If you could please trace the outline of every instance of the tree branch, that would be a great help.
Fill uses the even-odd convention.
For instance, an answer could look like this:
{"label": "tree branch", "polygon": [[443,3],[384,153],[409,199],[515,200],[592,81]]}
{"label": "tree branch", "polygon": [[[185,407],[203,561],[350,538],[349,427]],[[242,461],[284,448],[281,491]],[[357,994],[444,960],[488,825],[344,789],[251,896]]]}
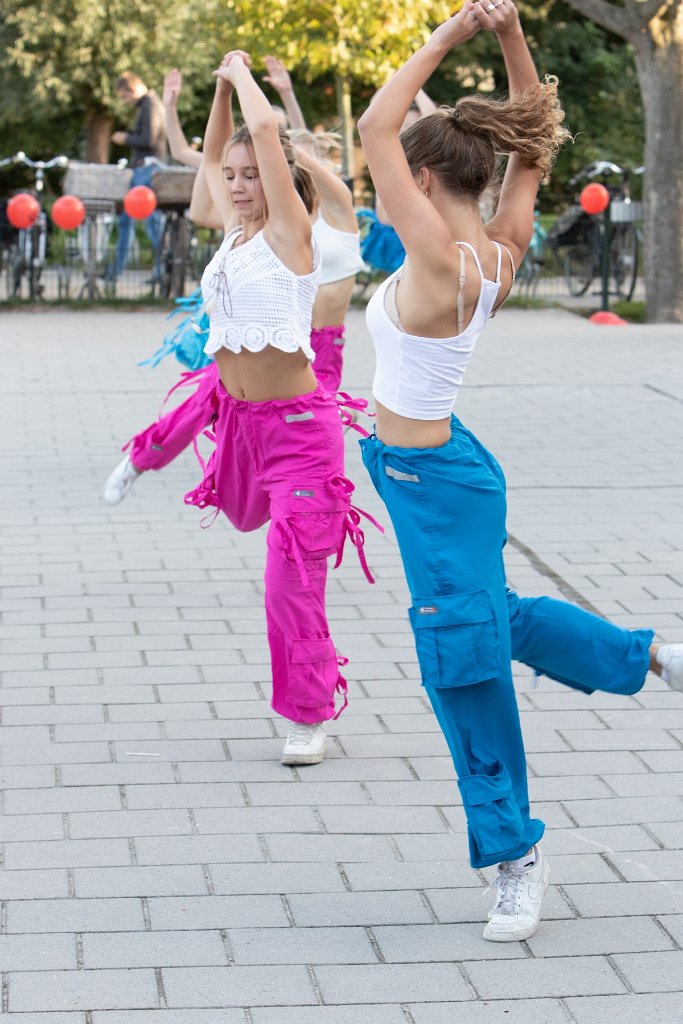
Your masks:
{"label": "tree branch", "polygon": [[649,21],[652,14],[644,18],[644,9],[654,6],[655,12],[662,4],[662,0],[648,0],[643,4],[635,0],[627,0],[627,6],[619,7],[607,0],[566,0],[571,7],[606,29],[626,39],[630,38],[633,33],[638,31]]}

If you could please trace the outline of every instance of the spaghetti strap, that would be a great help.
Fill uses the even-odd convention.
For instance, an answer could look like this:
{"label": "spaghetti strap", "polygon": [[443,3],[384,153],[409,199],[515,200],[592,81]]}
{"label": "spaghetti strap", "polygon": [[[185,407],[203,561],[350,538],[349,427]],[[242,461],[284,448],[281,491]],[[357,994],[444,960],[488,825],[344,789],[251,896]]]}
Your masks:
{"label": "spaghetti strap", "polygon": [[479,258],[475,249],[471,244],[463,241],[457,241],[452,243],[459,247],[465,247],[472,255],[481,278],[482,282],[486,280]]}
{"label": "spaghetti strap", "polygon": [[494,243],[498,250],[497,277],[497,284],[501,283],[500,278],[502,255],[503,249],[506,253],[510,261],[511,268],[512,284],[514,284],[516,277],[516,272],[513,257],[508,247],[494,240]]}

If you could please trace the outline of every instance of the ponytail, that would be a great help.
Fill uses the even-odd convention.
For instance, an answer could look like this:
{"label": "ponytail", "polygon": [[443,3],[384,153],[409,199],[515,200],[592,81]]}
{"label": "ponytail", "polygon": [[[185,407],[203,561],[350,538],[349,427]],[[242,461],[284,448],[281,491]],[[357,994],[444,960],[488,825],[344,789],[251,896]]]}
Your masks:
{"label": "ponytail", "polygon": [[412,173],[416,176],[422,166],[436,171],[446,188],[456,194],[477,201],[494,176],[497,156],[516,153],[525,166],[536,168],[543,178],[547,177],[562,144],[570,136],[563,124],[564,116],[557,94],[557,78],[549,76],[543,83],[537,83],[517,96],[503,100],[494,100],[472,95],[460,99],[453,108],[443,107],[416,122],[401,133],[401,142]]}

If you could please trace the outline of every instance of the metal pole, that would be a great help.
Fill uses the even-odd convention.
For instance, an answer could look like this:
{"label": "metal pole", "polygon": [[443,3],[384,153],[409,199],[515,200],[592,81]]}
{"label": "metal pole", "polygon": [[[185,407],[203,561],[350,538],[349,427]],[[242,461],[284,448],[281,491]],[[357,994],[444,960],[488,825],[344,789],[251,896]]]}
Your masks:
{"label": "metal pole", "polygon": [[610,211],[611,199],[603,212],[603,240],[602,263],[602,299],[601,308],[604,312],[609,310],[609,289],[610,267],[611,227],[611,220]]}

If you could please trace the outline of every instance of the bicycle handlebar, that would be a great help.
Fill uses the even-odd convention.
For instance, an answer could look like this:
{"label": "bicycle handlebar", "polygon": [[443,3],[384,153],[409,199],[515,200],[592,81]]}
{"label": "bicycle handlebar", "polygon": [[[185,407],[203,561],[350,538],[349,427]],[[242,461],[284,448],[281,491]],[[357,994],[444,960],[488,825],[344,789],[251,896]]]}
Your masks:
{"label": "bicycle handlebar", "polygon": [[36,170],[45,170],[50,169],[55,166],[65,167],[69,162],[68,157],[62,154],[55,157],[48,161],[34,161],[27,157],[23,151],[19,151],[11,157],[4,159],[0,162],[0,167],[9,165],[22,164]]}
{"label": "bicycle handlebar", "polygon": [[586,179],[590,180],[596,177],[605,177],[613,175],[619,175],[625,181],[632,175],[642,174],[645,170],[644,166],[633,169],[619,166],[615,162],[600,160],[594,161],[584,167],[571,178],[568,183],[569,187],[574,187],[581,181]]}

